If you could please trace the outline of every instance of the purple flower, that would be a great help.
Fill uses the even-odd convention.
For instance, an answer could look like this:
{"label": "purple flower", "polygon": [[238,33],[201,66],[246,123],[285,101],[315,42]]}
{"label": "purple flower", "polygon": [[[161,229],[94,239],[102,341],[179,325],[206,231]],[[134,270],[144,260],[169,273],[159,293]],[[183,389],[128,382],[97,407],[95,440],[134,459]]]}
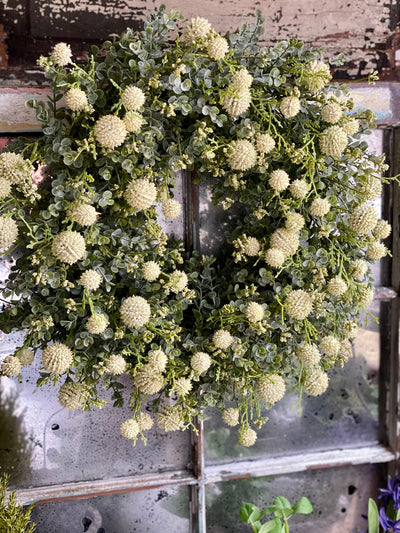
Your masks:
{"label": "purple flower", "polygon": [[384,505],[387,505],[392,498],[393,502],[393,508],[397,511],[400,507],[400,478],[396,477],[393,482],[389,478],[388,485],[387,489],[378,489],[380,493],[379,498],[384,500]]}
{"label": "purple flower", "polygon": [[400,520],[396,521],[389,519],[386,515],[385,509],[382,507],[379,512],[379,520],[380,524],[384,529],[385,531],[389,531],[392,533],[400,533]]}

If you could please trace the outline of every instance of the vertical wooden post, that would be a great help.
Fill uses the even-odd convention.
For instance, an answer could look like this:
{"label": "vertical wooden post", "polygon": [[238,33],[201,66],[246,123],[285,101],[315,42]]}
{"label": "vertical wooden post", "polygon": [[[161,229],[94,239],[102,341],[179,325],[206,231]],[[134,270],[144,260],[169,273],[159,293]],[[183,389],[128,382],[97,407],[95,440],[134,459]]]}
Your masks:
{"label": "vertical wooden post", "polygon": [[4,29],[4,25],[0,24],[0,69],[7,69],[8,67],[8,63],[7,46],[6,41],[7,35]]}

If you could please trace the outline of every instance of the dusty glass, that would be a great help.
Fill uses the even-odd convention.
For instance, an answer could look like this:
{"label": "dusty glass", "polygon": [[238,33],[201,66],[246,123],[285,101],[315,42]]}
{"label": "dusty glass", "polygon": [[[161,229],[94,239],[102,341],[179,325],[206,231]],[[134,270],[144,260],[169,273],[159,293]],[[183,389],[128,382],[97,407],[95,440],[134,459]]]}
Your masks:
{"label": "dusty glass", "polygon": [[179,533],[187,533],[189,529],[189,489],[185,487],[180,488],[164,487],[158,489],[111,495],[94,498],[59,502],[37,505],[32,514],[32,519],[36,522],[37,526],[35,533],[124,533],[157,533],[161,531]]}
{"label": "dusty glass", "polygon": [[350,356],[344,367],[329,371],[330,385],[327,391],[319,397],[314,397],[304,394],[300,403],[296,394],[288,394],[270,410],[264,412],[270,418],[259,432],[255,445],[249,449],[236,445],[237,428],[230,428],[222,422],[220,414],[215,410],[207,410],[205,423],[206,461],[210,464],[227,461],[233,458],[277,457],[304,451],[311,452],[341,448],[349,448],[378,443],[378,397],[379,391],[378,380],[380,345],[379,326],[375,320],[379,314],[379,302],[373,302],[368,311],[370,315],[366,316],[367,323],[359,331]]}
{"label": "dusty glass", "polygon": [[243,502],[251,502],[263,509],[272,503],[276,496],[284,496],[293,504],[302,496],[308,497],[315,509],[311,515],[296,515],[290,519],[290,530],[296,533],[322,532],[327,533],[356,533],[367,529],[367,521],[363,517],[367,512],[369,497],[375,497],[377,481],[376,469],[374,465],[364,465],[356,467],[344,467],[310,471],[281,476],[274,476],[237,480],[209,485],[206,492],[207,516],[207,532],[212,533],[251,533],[251,527],[240,522],[237,514]]}

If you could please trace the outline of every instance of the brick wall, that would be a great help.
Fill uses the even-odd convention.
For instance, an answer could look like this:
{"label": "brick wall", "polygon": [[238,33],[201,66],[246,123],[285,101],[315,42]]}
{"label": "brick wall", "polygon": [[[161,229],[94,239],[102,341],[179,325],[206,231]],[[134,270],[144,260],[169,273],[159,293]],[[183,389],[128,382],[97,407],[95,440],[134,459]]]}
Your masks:
{"label": "brick wall", "polygon": [[[349,61],[345,68],[335,74],[339,78],[363,76],[372,68],[377,68],[386,80],[397,80],[400,76],[400,65],[396,65],[396,52],[400,45],[399,21],[400,17],[400,1],[394,0],[204,0],[200,2],[193,0],[166,0],[167,9],[177,8],[188,18],[197,15],[207,17],[217,31],[222,32],[235,28],[242,23],[250,20],[255,10],[260,8],[265,18],[265,43],[270,44],[281,38],[296,37],[310,43],[326,46],[330,54],[344,51]],[[0,78],[9,83],[37,79],[31,69],[40,53],[47,53],[52,43],[62,40],[69,42],[73,47],[75,55],[79,56],[93,43],[119,33],[126,27],[140,28],[145,15],[161,3],[153,0],[0,0],[0,21],[3,25],[3,34],[0,30]]]}

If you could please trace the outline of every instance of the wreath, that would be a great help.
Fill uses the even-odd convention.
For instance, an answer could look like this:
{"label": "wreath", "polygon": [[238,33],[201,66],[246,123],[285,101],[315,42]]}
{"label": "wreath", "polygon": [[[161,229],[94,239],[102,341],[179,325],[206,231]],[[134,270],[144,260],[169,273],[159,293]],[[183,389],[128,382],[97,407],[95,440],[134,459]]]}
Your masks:
{"label": "wreath", "polygon": [[[1,315],[2,331],[24,330],[24,344],[2,361],[1,375],[15,376],[41,353],[39,386],[59,383],[58,400],[65,409],[88,409],[105,404],[100,385],[111,390],[115,407],[123,404],[123,389],[129,388],[132,417],[121,425],[121,434],[135,442],[155,423],[165,431],[185,430],[209,405],[218,408],[229,427],[239,425],[238,442],[249,447],[257,440],[256,430],[266,421],[262,409],[278,402],[288,390],[318,396],[328,388],[329,368],[345,363],[363,311],[374,299],[370,264],[389,253],[381,240],[390,236],[390,225],[379,218],[372,201],[381,196],[385,158],[368,153],[363,137],[375,121],[372,111],[355,112],[346,86],[331,82],[331,72],[319,49],[310,49],[297,40],[283,41],[272,47],[259,47],[262,18],[222,37],[200,16],[187,22],[171,43],[171,33],[183,16],[162,8],[148,16],[140,34],[128,29],[121,37],[92,48],[87,59],[75,64],[69,44],[57,43],[49,56],[38,60],[52,91],[47,103],[31,100],[44,134],[38,139],[18,139],[0,155],[0,249],[15,260],[1,293],[6,303]],[[213,201],[227,213],[218,230],[225,240],[217,258],[186,250],[182,243],[167,236],[158,218],[173,219],[181,214],[181,204],[173,197],[176,172],[194,169],[193,181],[208,185]],[[329,64],[340,64],[340,56]]]}

